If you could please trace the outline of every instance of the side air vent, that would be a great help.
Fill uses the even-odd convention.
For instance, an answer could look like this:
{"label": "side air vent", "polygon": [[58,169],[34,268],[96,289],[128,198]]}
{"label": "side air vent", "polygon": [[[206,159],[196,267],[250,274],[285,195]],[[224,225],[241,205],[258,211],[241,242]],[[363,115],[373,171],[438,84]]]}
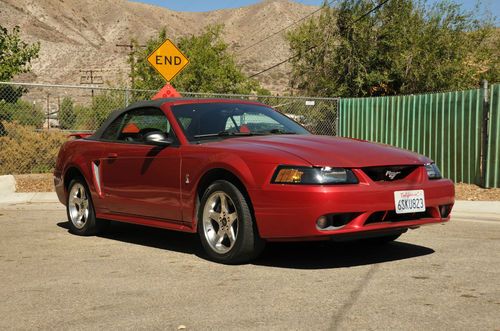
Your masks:
{"label": "side air vent", "polygon": [[97,190],[97,194],[98,193],[100,197],[102,193],[101,186],[101,182],[100,165],[100,161],[98,160],[92,162],[92,167],[94,179],[95,186]]}

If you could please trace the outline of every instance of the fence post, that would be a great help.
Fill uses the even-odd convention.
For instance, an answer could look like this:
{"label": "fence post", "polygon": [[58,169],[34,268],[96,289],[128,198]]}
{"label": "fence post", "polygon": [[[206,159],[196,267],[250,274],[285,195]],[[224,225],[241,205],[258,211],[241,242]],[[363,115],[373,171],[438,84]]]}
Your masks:
{"label": "fence post", "polygon": [[488,137],[489,112],[488,84],[488,80],[483,80],[482,91],[483,99],[482,103],[483,113],[481,128],[481,182],[481,186],[486,188],[487,186],[486,178],[487,168]]}
{"label": "fence post", "polygon": [[127,87],[124,92],[125,107],[128,107],[129,103],[129,91]]}
{"label": "fence post", "polygon": [[336,112],[336,136],[340,137],[341,136],[340,127],[340,115],[341,115],[340,111],[340,107],[341,99],[339,98],[337,98],[336,103],[337,103]]}
{"label": "fence post", "polygon": [[47,131],[51,130],[50,129],[50,100],[49,102],[50,95],[51,94],[47,93],[46,104],[46,111]]}

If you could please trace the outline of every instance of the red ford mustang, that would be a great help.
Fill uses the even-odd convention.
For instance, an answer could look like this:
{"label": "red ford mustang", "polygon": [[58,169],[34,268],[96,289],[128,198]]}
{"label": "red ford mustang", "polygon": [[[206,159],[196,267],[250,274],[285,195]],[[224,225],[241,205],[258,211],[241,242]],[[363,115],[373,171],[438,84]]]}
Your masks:
{"label": "red ford mustang", "polygon": [[202,244],[211,259],[225,263],[242,263],[256,257],[262,250],[266,241],[326,240],[366,239],[378,242],[393,241],[409,229],[448,221],[454,201],[454,186],[450,180],[442,179],[439,169],[430,159],[407,151],[383,145],[343,138],[313,135],[294,121],[263,104],[238,100],[161,99],[142,102],[112,113],[104,124],[92,135],[81,135],[61,146],[54,174],[55,186],[60,201],[66,205],[71,232],[80,235],[92,235],[101,230],[108,220],[126,222],[199,234]]}

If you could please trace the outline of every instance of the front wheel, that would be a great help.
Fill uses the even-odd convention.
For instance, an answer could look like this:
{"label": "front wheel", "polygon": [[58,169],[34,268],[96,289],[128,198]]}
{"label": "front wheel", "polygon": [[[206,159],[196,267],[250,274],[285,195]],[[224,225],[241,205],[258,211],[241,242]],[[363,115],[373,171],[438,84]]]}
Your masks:
{"label": "front wheel", "polygon": [[203,247],[211,259],[217,262],[228,264],[244,263],[249,261],[258,256],[264,248],[264,241],[260,238],[247,200],[238,188],[228,181],[220,180],[210,185],[203,195],[198,212],[198,231]]}

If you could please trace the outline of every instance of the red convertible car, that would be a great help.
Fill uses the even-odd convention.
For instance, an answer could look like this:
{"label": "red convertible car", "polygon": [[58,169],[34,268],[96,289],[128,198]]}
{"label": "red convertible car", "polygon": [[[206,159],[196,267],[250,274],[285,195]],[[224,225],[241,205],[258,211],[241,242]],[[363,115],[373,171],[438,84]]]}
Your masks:
{"label": "red convertible car", "polygon": [[102,126],[92,135],[80,135],[61,146],[54,174],[55,187],[60,201],[66,205],[71,233],[90,236],[101,230],[108,220],[126,222],[199,234],[203,246],[211,259],[225,263],[243,263],[256,257],[262,250],[266,241],[338,240],[367,239],[376,242],[393,241],[409,229],[448,221],[454,201],[454,185],[450,180],[442,179],[438,167],[428,158],[411,152],[384,145],[344,138],[314,135],[286,116],[263,104],[238,100],[178,98],[140,102],[112,113]]}

